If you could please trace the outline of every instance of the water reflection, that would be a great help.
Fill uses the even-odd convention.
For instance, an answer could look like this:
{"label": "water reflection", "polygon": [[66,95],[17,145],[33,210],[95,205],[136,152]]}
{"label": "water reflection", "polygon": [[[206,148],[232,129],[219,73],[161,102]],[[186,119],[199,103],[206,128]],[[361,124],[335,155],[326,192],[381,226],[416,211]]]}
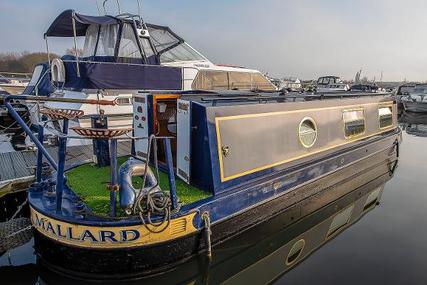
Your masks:
{"label": "water reflection", "polygon": [[427,113],[418,113],[404,112],[400,118],[399,117],[399,122],[401,126],[402,129],[406,131],[409,135],[412,135],[422,137],[427,137]]}

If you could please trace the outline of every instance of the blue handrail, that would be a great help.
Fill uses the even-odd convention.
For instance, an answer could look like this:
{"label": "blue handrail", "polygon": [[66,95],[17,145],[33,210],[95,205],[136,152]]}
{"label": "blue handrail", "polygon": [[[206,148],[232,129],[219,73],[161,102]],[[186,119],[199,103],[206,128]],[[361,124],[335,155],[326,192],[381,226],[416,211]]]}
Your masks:
{"label": "blue handrail", "polygon": [[38,149],[46,158],[47,160],[54,170],[57,170],[58,168],[57,164],[53,158],[46,149],[43,145],[34,134],[25,122],[17,112],[14,108],[10,101],[16,97],[20,97],[18,96],[8,96],[4,99],[5,105],[11,115],[18,123],[22,128],[24,131],[31,139],[34,142]]}

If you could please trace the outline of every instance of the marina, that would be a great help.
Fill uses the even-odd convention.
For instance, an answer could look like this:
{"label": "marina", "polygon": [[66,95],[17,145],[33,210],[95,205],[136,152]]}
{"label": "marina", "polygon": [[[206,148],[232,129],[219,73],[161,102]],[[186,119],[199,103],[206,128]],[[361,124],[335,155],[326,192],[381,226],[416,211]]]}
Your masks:
{"label": "marina", "polygon": [[[426,196],[418,191],[424,184],[418,175],[423,172],[423,141],[427,134],[427,86],[424,82],[383,81],[384,70],[379,71],[379,81],[367,78],[365,69],[359,68],[353,80],[346,79],[355,66],[345,66],[346,77],[335,75],[323,68],[307,78],[292,76],[272,76],[262,68],[248,68],[238,64],[215,64],[174,30],[175,26],[155,22],[138,0],[134,12],[127,12],[128,2],[96,1],[97,15],[62,7],[51,18],[43,33],[45,52],[0,54],[0,223],[0,278],[10,284],[74,284],[78,283],[137,284],[313,284],[311,272],[320,274],[319,284],[343,283],[343,266],[364,268],[364,273],[348,278],[357,284],[377,271],[379,283],[400,284],[401,277],[392,279],[393,273],[407,276],[389,262],[403,254],[389,244],[399,237],[406,242],[412,231],[401,232],[402,220],[395,213],[418,220],[416,205]],[[197,28],[185,33],[191,42],[212,41],[210,35],[197,33]],[[380,250],[387,266],[371,263]],[[416,243],[409,243],[407,257],[415,258]],[[61,52],[55,44],[73,46]],[[332,277],[325,265],[339,271]],[[362,243],[359,231],[371,239]],[[342,64],[328,70],[344,71]],[[376,216],[393,217],[379,222]],[[318,258],[335,247],[322,261]],[[342,239],[352,241],[343,247]],[[426,278],[417,275],[417,283]]]}

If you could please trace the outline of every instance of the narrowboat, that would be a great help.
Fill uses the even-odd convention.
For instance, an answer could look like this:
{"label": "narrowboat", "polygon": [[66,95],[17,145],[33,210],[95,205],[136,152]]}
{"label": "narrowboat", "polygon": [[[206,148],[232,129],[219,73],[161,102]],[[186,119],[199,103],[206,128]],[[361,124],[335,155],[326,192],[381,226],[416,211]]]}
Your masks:
{"label": "narrowboat", "polygon": [[[315,196],[291,206],[275,217],[221,244],[214,249],[212,260],[208,262],[203,255],[194,258],[165,273],[138,279],[128,284],[253,284],[255,279],[257,284],[269,284],[297,266],[314,252],[320,249],[353,225],[378,206],[385,191],[386,183],[392,178],[388,163],[384,163],[376,167],[365,171],[359,179],[350,180],[329,191],[324,191]],[[71,276],[63,276],[51,271],[46,267],[40,266],[41,272],[39,278],[48,284],[75,284],[75,279]]]}
{"label": "narrowboat", "polygon": [[[55,159],[43,145],[44,125],[40,125],[38,134],[33,134],[14,109],[11,101],[66,100],[62,98],[42,98],[35,96],[10,96],[4,99],[6,107],[38,147],[37,181],[30,187],[28,197],[35,237],[35,249],[42,263],[60,272],[102,278],[135,277],[163,272],[202,252],[210,256],[212,247],[276,216],[295,204],[332,190],[349,181],[360,179],[367,170],[386,164],[390,173],[396,168],[401,132],[397,124],[396,103],[390,95],[369,93],[364,96],[321,96],[308,98],[287,96],[269,93],[241,92],[151,92],[141,91],[133,97],[133,128],[95,128],[71,127],[82,138],[109,142],[110,167],[103,167],[87,164],[65,169],[67,139],[77,136],[68,134],[69,122],[83,115],[81,111],[62,109],[43,109],[43,114],[60,124],[58,153]],[[133,141],[130,157],[117,157],[117,143],[126,138]],[[67,99],[67,103],[103,106],[115,104],[109,100]],[[54,171],[46,175],[46,161]]]}

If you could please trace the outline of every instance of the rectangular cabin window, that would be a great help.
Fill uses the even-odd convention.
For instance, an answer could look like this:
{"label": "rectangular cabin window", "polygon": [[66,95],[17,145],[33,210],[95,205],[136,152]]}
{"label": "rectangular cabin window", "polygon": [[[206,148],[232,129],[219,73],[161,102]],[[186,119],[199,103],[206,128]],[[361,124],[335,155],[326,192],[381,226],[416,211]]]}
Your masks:
{"label": "rectangular cabin window", "polygon": [[117,105],[131,105],[131,98],[124,98],[118,97],[116,100]]}
{"label": "rectangular cabin window", "polygon": [[347,138],[349,138],[361,135],[365,132],[365,125],[364,110],[362,109],[357,109],[355,110],[347,110],[343,111],[344,130],[346,139]]}
{"label": "rectangular cabin window", "polygon": [[229,72],[229,85],[231,90],[250,90],[254,88],[252,88],[251,79],[251,73],[245,72]]}
{"label": "rectangular cabin window", "polygon": [[380,129],[386,128],[391,126],[393,125],[392,106],[381,106],[383,107],[379,107],[378,111],[379,115],[379,121]]}
{"label": "rectangular cabin window", "polygon": [[[251,83],[252,89],[254,89],[272,91],[276,90],[275,86],[264,76],[260,73],[251,73]],[[301,86],[297,86],[296,88],[300,87]]]}
{"label": "rectangular cabin window", "polygon": [[266,90],[275,90],[274,85],[265,78],[261,73],[247,72],[234,72],[206,70],[202,70],[197,73],[197,75],[192,84],[192,89],[197,90],[251,90],[255,89]]}
{"label": "rectangular cabin window", "polygon": [[228,80],[228,73],[224,71],[199,71],[192,85],[192,89],[199,90],[225,90],[229,89]]}

